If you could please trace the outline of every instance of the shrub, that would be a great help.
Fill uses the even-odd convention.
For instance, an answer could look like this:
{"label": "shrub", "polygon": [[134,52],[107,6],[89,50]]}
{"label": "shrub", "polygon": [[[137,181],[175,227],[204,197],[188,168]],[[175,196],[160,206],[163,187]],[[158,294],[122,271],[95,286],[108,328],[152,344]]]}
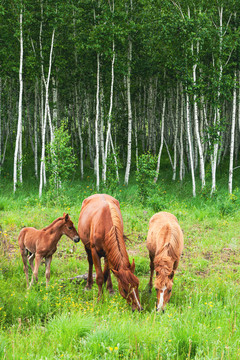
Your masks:
{"label": "shrub", "polygon": [[143,204],[145,204],[147,200],[153,193],[156,188],[156,184],[154,183],[154,179],[156,175],[156,170],[155,172],[156,164],[156,157],[149,153],[145,154],[144,154],[139,157],[139,167],[137,171],[136,172],[136,178],[140,200]]}

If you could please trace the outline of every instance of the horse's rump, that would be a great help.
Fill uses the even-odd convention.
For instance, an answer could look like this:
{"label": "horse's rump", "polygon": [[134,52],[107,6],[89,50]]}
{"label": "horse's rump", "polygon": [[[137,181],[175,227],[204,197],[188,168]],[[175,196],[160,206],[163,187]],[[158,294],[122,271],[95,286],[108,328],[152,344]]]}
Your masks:
{"label": "horse's rump", "polygon": [[183,234],[176,217],[172,214],[164,212],[161,212],[156,214],[150,219],[148,236],[147,239],[147,247],[152,255],[161,253],[168,249],[168,255],[173,258],[177,258],[181,255],[183,248]]}

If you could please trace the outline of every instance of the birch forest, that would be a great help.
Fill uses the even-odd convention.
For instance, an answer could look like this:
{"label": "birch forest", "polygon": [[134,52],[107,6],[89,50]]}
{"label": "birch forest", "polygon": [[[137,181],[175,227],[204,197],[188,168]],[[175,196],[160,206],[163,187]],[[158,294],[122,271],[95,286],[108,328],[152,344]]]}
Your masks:
{"label": "birch forest", "polygon": [[[197,195],[196,180],[203,189],[209,182],[212,194],[216,190],[218,176],[225,168],[229,172],[226,187],[231,194],[233,190],[233,180],[239,178],[240,114],[240,2],[219,0],[213,2],[188,0],[104,0],[2,0],[0,6],[0,177],[7,173],[13,184],[13,192],[17,191],[17,186],[27,180],[31,168],[33,180],[38,184],[40,198],[48,181],[46,169],[46,149],[54,140],[56,130],[65,120],[76,161],[76,172],[80,182],[91,169],[97,190],[106,182],[108,162],[110,155],[116,165],[121,164],[121,181],[128,185],[130,177],[135,175],[139,157],[148,152],[156,157],[156,182],[160,176],[163,157],[172,172],[172,181],[185,181],[191,177],[193,197]],[[116,166],[116,176],[119,181],[119,170]]]}

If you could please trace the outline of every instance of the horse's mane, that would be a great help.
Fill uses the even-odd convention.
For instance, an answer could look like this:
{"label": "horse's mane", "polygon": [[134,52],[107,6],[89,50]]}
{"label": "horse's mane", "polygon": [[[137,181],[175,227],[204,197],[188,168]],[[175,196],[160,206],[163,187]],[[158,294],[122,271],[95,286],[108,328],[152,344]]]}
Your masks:
{"label": "horse's mane", "polygon": [[45,231],[49,229],[58,222],[58,221],[63,220],[64,217],[60,217],[56,219],[55,219],[51,224],[41,230]]}
{"label": "horse's mane", "polygon": [[125,245],[123,233],[123,228],[119,214],[114,204],[108,202],[110,212],[113,224],[112,228],[110,230],[105,237],[105,244],[107,257],[111,267],[118,271],[120,267],[129,268],[130,265],[128,256]]}
{"label": "horse's mane", "polygon": [[137,277],[134,275],[130,269],[120,270],[118,274],[119,279],[120,279],[123,286],[124,286],[124,284],[126,289],[129,285],[130,283],[133,287],[137,287],[139,285],[139,281]]}
{"label": "horse's mane", "polygon": [[157,274],[158,274],[155,283],[156,287],[162,287],[164,282],[168,276],[172,275],[173,269],[173,265],[175,261],[179,258],[179,242],[178,240],[180,235],[179,231],[179,227],[172,224],[165,224],[161,229],[158,236],[163,238],[163,245],[156,254],[154,261],[154,267]]}

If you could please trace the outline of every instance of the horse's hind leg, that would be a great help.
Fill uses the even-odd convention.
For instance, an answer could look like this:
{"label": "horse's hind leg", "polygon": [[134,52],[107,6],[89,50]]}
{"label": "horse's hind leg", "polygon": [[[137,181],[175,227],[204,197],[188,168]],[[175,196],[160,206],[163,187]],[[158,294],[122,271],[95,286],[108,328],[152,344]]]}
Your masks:
{"label": "horse's hind leg", "polygon": [[104,278],[101,267],[101,262],[96,250],[95,247],[93,248],[91,248],[93,262],[95,267],[96,273],[96,282],[98,286],[98,300],[100,300],[102,293],[102,287],[104,279]]}
{"label": "horse's hind leg", "polygon": [[92,288],[93,282],[93,276],[92,272],[93,266],[93,261],[92,257],[91,250],[85,247],[85,248],[87,255],[88,258],[89,268],[87,282],[85,289],[88,290],[90,290]]}
{"label": "horse's hind leg", "polygon": [[41,261],[42,257],[40,255],[36,255],[35,261],[35,265],[34,267],[32,279],[30,285],[31,287],[32,285],[34,280],[34,276],[37,283],[38,281],[38,271]]}
{"label": "horse's hind leg", "polygon": [[105,262],[103,274],[104,276],[104,283],[107,282],[107,290],[108,290],[110,294],[114,294],[113,286],[112,283],[111,278],[111,274],[109,268],[107,259],[105,258],[104,260]]}
{"label": "horse's hind leg", "polygon": [[152,283],[153,276],[154,270],[154,261],[153,257],[149,254],[150,262],[150,276],[149,287],[149,291],[151,294],[153,284]]}
{"label": "horse's hind leg", "polygon": [[29,284],[28,269],[27,255],[27,251],[26,248],[20,248],[20,250],[24,266],[23,266],[26,277],[27,284],[27,288],[29,288]]}
{"label": "horse's hind leg", "polygon": [[46,273],[45,271],[46,279],[46,286],[47,288],[50,278],[50,267],[52,259],[52,256],[49,256],[49,257],[45,259]]}
{"label": "horse's hind leg", "polygon": [[35,258],[35,254],[32,254],[28,256],[28,260],[32,270],[32,273],[34,271],[34,267],[33,262]]}

